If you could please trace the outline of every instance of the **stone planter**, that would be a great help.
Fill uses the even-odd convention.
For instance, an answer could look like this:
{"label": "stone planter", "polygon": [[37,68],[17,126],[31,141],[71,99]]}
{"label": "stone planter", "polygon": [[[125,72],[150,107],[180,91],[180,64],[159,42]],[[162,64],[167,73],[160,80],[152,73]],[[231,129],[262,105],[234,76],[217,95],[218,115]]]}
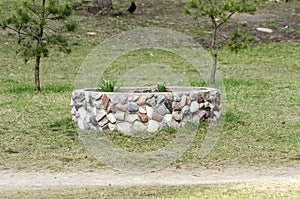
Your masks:
{"label": "stone planter", "polygon": [[221,94],[218,89],[198,87],[168,87],[168,92],[156,92],[153,88],[141,87],[134,88],[128,87],[121,87],[118,92],[102,92],[101,89],[81,89],[73,91],[71,102],[71,111],[72,119],[80,129],[85,130],[108,131],[118,130],[124,134],[129,135],[139,131],[146,131],[152,133],[163,128],[181,128],[185,126],[186,122],[190,122],[197,123],[201,120],[215,121],[221,116]]}

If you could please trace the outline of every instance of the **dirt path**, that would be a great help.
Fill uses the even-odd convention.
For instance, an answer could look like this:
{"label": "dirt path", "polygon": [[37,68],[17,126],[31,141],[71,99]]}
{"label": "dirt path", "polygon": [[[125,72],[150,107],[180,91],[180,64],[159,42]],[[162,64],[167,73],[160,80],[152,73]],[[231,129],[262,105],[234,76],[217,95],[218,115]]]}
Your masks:
{"label": "dirt path", "polygon": [[108,169],[90,172],[71,172],[67,173],[35,172],[14,172],[9,170],[5,171],[0,171],[0,190],[31,190],[54,189],[75,187],[108,186],[122,186],[145,185],[185,185],[208,184],[240,183],[263,182],[295,182],[300,183],[300,165],[295,167],[267,168],[257,168],[253,167],[241,168],[233,168],[233,167],[215,170],[210,170],[197,168],[192,170],[180,169],[167,169],[151,173],[135,174],[122,173]]}

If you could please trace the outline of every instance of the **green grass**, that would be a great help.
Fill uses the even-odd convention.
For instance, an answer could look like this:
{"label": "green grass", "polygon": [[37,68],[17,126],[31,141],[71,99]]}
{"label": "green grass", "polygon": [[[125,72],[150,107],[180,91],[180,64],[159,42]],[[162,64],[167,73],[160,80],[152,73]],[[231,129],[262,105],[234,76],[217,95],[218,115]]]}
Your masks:
{"label": "green grass", "polygon": [[[91,17],[81,17],[81,28],[70,38],[76,44],[73,48],[73,53],[69,55],[53,52],[50,57],[42,60],[41,73],[42,92],[33,91],[34,86],[33,73],[33,60],[26,65],[15,53],[16,46],[13,35],[4,34],[0,39],[0,58],[0,139],[0,168],[39,170],[46,169],[55,170],[96,168],[103,165],[98,162],[86,151],[78,137],[77,132],[70,118],[70,109],[69,104],[74,81],[80,64],[92,49],[102,41],[114,34],[137,27],[156,25],[161,22],[160,26],[172,28],[188,34],[196,39],[200,39],[199,33],[204,31],[203,27],[195,25],[188,16],[178,14],[178,19],[171,16],[179,7],[168,6],[173,9],[160,13],[156,18],[152,16],[146,19],[141,15],[112,18],[105,17],[95,19]],[[220,139],[216,146],[207,157],[199,159],[197,151],[205,134],[201,131],[198,132],[196,139],[189,149],[176,163],[193,166],[243,165],[274,166],[299,164],[300,145],[299,134],[299,95],[300,47],[299,43],[283,43],[264,43],[243,51],[236,55],[226,49],[222,50],[219,59],[219,69],[223,74],[227,98],[226,104],[227,112],[226,123],[220,135]],[[180,72],[184,71],[192,86],[202,86],[206,84],[201,78],[197,79],[197,74],[186,61],[171,53],[159,51],[144,50],[131,52],[118,58],[111,66],[106,75],[113,78],[119,77],[128,70],[139,64],[161,61],[163,63],[170,64],[172,68]],[[145,144],[145,150],[160,146],[173,136],[163,133],[151,141],[140,141],[135,138],[133,143],[118,134],[113,137],[116,142],[123,139],[123,146],[133,150]],[[85,37],[85,31],[97,31],[97,37]],[[174,22],[180,18],[187,20],[181,26]],[[124,3],[116,4],[120,9],[128,5]],[[154,52],[154,57],[148,56]]]}
{"label": "green grass", "polygon": [[274,183],[250,183],[248,184],[238,184],[216,185],[183,186],[178,187],[176,186],[159,186],[149,187],[145,186],[141,187],[140,186],[128,187],[110,187],[74,188],[59,190],[49,190],[27,191],[11,191],[1,192],[0,198],[72,198],[144,198],[150,199],[159,198],[181,198],[183,199],[188,198],[192,199],[211,198],[233,199],[254,198],[261,198],[265,199],[270,198],[298,198],[300,193],[299,184],[293,183],[280,183],[282,184]]}

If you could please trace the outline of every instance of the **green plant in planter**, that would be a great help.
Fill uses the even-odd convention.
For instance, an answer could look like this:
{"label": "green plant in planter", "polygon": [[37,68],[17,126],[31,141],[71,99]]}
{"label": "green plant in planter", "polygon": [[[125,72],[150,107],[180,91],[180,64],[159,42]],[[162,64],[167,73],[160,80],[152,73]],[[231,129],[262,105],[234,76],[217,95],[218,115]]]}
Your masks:
{"label": "green plant in planter", "polygon": [[102,90],[104,92],[113,92],[117,90],[116,85],[116,81],[104,79],[100,80],[99,86]]}
{"label": "green plant in planter", "polygon": [[160,92],[166,92],[167,90],[165,84],[165,83],[161,84],[158,84],[157,87],[157,91]]}

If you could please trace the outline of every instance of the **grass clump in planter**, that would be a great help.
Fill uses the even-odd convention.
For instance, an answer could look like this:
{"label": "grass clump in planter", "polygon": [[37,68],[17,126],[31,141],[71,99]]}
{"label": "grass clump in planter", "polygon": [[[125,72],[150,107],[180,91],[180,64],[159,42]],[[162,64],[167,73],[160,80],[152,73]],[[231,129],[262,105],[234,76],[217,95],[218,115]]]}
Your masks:
{"label": "grass clump in planter", "polygon": [[157,86],[157,91],[160,92],[167,92],[167,87],[166,89],[165,83],[161,84],[159,83]]}
{"label": "grass clump in planter", "polygon": [[100,81],[99,86],[103,92],[113,92],[118,90],[116,86],[116,81],[113,80],[103,79],[101,80]]}

